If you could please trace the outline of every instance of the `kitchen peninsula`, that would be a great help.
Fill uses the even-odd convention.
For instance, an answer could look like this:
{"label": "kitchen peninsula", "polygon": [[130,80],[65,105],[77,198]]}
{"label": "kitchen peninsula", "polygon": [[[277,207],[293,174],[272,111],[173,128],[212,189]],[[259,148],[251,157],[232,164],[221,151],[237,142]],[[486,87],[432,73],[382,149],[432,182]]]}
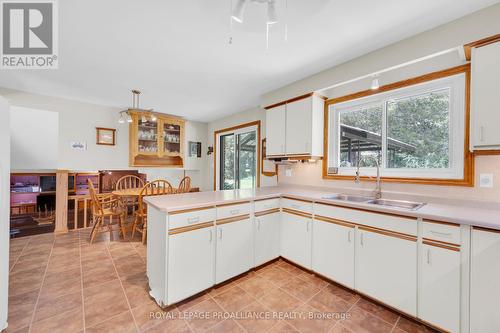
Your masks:
{"label": "kitchen peninsula", "polygon": [[415,210],[353,201],[326,199],[333,194],[320,189],[287,187],[269,187],[252,190],[206,192],[146,198],[149,208],[149,229],[147,271],[151,295],[161,307],[174,304],[279,257],[387,305],[406,315],[413,317],[442,330],[468,332],[481,321],[482,316],[496,317],[492,314],[494,307],[487,281],[500,276],[500,270],[490,264],[500,261],[500,210],[490,208],[477,208],[430,202]]}

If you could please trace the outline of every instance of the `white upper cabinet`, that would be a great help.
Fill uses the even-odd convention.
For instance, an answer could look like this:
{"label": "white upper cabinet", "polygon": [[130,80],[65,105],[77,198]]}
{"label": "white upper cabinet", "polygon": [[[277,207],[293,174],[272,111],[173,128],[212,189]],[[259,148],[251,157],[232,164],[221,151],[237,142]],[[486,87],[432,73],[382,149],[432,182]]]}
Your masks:
{"label": "white upper cabinet", "polygon": [[472,49],[472,66],[471,105],[472,119],[471,124],[472,136],[472,149],[500,149],[500,132],[497,127],[500,122],[500,96],[499,92],[500,82],[500,42],[491,44]]}
{"label": "white upper cabinet", "polygon": [[286,105],[281,105],[266,111],[266,134],[267,138],[266,143],[266,156],[282,156],[286,154],[285,147],[286,116]]}
{"label": "white upper cabinet", "polygon": [[284,104],[267,110],[266,116],[267,154],[269,156],[275,155],[306,156],[318,157],[323,156],[324,108],[324,100],[320,97],[316,95],[311,96]]}

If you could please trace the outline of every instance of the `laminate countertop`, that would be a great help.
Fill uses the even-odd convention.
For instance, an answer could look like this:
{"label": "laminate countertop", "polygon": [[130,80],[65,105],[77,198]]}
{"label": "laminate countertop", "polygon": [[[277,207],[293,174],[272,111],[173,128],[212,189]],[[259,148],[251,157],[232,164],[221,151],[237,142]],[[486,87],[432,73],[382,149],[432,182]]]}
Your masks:
{"label": "laminate countertop", "polygon": [[[500,208],[490,208],[466,206],[461,202],[456,204],[448,204],[428,202],[417,210],[410,210],[401,208],[375,205],[366,203],[349,202],[338,200],[324,199],[325,196],[342,193],[333,189],[308,189],[303,187],[277,186],[275,187],[263,187],[255,189],[239,190],[211,191],[161,196],[153,196],[145,198],[146,203],[156,209],[166,213],[197,208],[210,207],[225,204],[272,198],[283,196],[320,203],[332,204],[343,207],[357,208],[369,211],[387,213],[446,222],[462,224],[500,230]],[[412,200],[405,197],[401,197],[400,200]]]}

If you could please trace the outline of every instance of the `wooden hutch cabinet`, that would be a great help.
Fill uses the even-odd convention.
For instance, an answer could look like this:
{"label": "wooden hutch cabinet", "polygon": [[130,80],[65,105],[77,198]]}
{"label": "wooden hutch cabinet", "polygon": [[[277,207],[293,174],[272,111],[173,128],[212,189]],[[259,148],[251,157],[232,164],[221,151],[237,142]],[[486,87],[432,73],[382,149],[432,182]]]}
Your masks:
{"label": "wooden hutch cabinet", "polygon": [[184,167],[184,158],[185,144],[184,140],[185,134],[185,121],[181,119],[169,116],[160,115],[155,113],[156,118],[154,121],[150,114],[144,112],[129,110],[128,112],[132,119],[129,132],[130,141],[129,154],[129,160],[130,166],[147,167],[171,167],[180,168]]}

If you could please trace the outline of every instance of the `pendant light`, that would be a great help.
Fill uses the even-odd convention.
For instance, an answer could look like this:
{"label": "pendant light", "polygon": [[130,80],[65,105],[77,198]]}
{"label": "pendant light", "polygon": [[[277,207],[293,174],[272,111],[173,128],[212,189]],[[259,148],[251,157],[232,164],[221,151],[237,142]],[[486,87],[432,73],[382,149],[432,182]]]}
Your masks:
{"label": "pendant light", "polygon": [[244,23],[243,22],[244,9],[246,4],[246,0],[238,0],[238,1],[232,11],[232,19],[240,23]]}
{"label": "pendant light", "polygon": [[267,13],[267,24],[270,25],[276,24],[278,22],[278,18],[276,8],[276,4],[275,0],[269,0],[268,4]]}
{"label": "pendant light", "polygon": [[371,88],[371,90],[378,90],[380,86],[379,81],[380,80],[376,77],[374,77],[372,81]]}

